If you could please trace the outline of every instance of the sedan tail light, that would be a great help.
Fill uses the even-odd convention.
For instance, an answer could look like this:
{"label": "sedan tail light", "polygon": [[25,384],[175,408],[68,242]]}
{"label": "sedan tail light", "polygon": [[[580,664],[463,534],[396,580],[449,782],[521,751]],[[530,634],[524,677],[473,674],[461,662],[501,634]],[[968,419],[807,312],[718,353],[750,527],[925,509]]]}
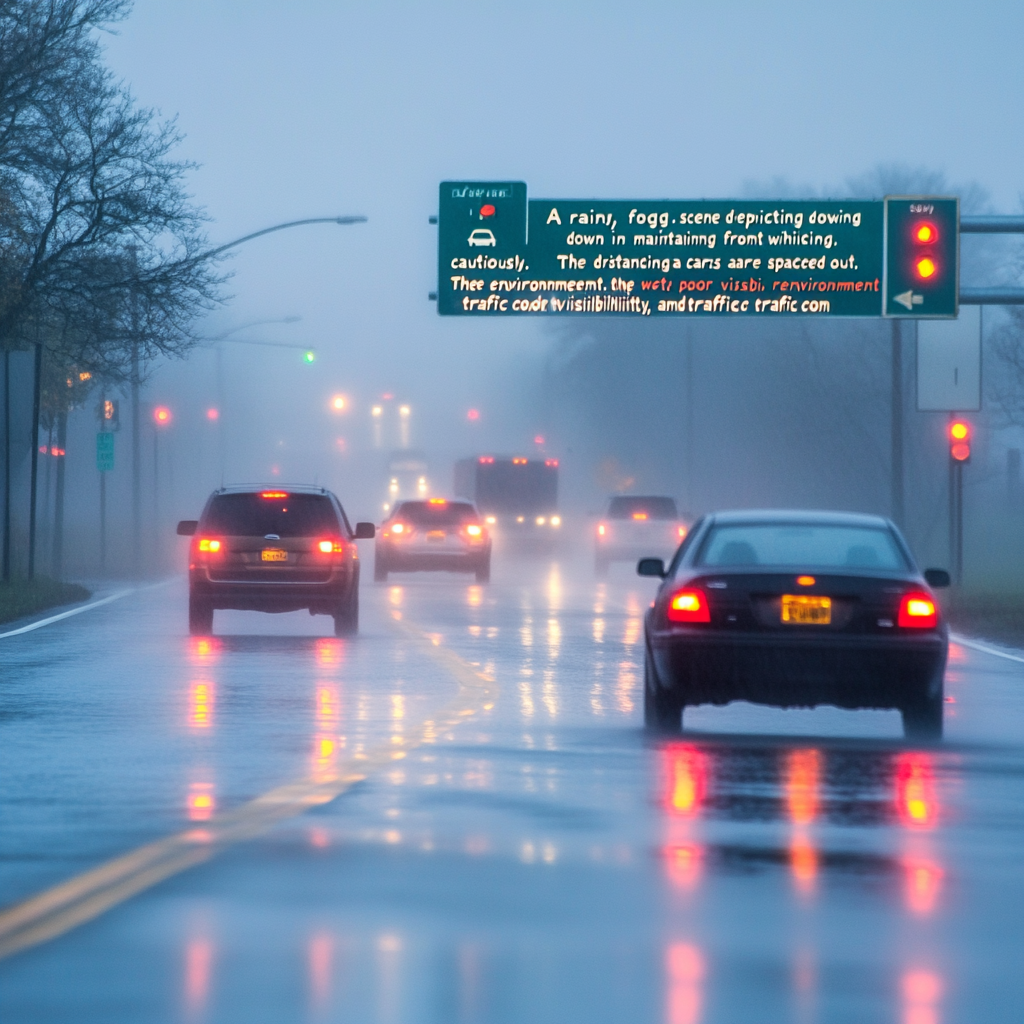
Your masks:
{"label": "sedan tail light", "polygon": [[667,617],[670,622],[683,623],[710,623],[710,614],[706,596],[702,590],[696,589],[685,589],[677,592],[670,598],[667,609]]}
{"label": "sedan tail light", "polygon": [[929,595],[921,592],[906,593],[902,598],[898,616],[898,627],[929,629],[937,627],[938,621],[938,615],[935,603]]}

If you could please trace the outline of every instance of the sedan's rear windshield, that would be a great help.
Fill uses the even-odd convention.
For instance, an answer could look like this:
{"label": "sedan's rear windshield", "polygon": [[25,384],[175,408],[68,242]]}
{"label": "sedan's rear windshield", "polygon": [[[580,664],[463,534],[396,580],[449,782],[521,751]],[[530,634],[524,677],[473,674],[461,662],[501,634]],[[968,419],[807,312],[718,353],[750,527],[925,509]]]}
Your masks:
{"label": "sedan's rear windshield", "polygon": [[697,565],[713,567],[764,567],[849,570],[906,571],[909,567],[892,534],[887,529],[834,524],[725,524],[713,527],[697,558]]}
{"label": "sedan's rear windshield", "polygon": [[279,492],[266,492],[274,497],[264,497],[259,493],[220,494],[214,496],[202,522],[202,531],[238,536],[263,537],[270,533],[282,538],[306,537],[326,534],[337,535],[341,528],[333,504],[327,495]]}
{"label": "sedan's rear windshield", "polygon": [[608,513],[608,519],[637,519],[673,520],[679,518],[675,500],[669,497],[654,496],[650,497],[640,496],[623,496],[611,498]]}
{"label": "sedan's rear windshield", "polygon": [[476,521],[478,517],[474,505],[464,502],[455,502],[433,503],[426,501],[413,501],[403,503],[396,511],[394,518],[403,520],[417,526],[452,526],[468,521]]}

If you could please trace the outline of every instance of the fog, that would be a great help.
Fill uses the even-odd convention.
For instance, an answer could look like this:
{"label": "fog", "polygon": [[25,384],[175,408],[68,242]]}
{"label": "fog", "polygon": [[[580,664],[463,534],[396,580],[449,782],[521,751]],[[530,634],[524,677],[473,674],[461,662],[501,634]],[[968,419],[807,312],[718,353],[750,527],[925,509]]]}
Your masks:
{"label": "fog", "polygon": [[[612,490],[636,488],[673,494],[694,514],[722,505],[806,505],[890,512],[890,326],[877,321],[671,324],[592,318],[558,329],[540,319],[441,319],[427,295],[436,288],[436,187],[443,178],[526,180],[532,197],[879,196],[892,183],[961,194],[965,211],[1019,211],[1024,142],[1019,123],[1023,8],[1014,3],[916,5],[777,3],[492,4],[208,3],[142,1],[107,44],[108,61],[141,101],[176,119],[186,137],[179,156],[197,162],[191,191],[208,212],[210,242],[221,243],[284,220],[345,214],[365,215],[367,224],[297,227],[245,244],[226,263],[228,300],[196,328],[207,339],[184,361],[153,364],[143,390],[142,471],[149,570],[173,565],[172,522],[196,515],[213,486],[240,481],[318,482],[335,489],[354,517],[380,519],[391,448],[424,450],[434,490],[449,492],[453,459],[480,451],[554,455],[562,459],[564,504],[579,517],[596,510]],[[909,323],[903,333],[907,531],[920,556],[945,564],[946,456],[942,414],[918,414],[914,407],[914,333]],[[987,407],[971,478],[975,566],[1000,546],[983,515],[997,512],[1002,536],[1016,535],[1019,511],[1007,489],[1005,453],[1022,439]],[[68,571],[97,572],[93,400],[72,416],[68,445]],[[1016,280],[1015,249],[991,243],[964,246],[964,283],[993,284]],[[113,549],[130,513],[130,426],[126,396],[110,493]],[[171,424],[156,439],[147,414],[157,403],[171,409]],[[986,332],[998,331],[1002,312],[986,310]],[[107,568],[126,572],[124,553],[113,550]],[[396,410],[409,406],[405,435]],[[383,408],[376,437],[371,407]]]}

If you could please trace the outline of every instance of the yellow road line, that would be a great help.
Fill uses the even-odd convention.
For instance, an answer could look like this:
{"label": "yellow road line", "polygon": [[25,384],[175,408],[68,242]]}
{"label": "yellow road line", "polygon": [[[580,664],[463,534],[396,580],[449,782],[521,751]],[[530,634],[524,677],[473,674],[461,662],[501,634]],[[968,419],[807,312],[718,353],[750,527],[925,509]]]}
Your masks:
{"label": "yellow road line", "polygon": [[281,820],[301,814],[309,808],[329,803],[382,767],[405,757],[409,750],[434,741],[437,735],[492,707],[497,693],[497,684],[438,643],[395,618],[393,625],[438,661],[460,685],[456,697],[436,715],[413,728],[397,749],[391,740],[369,753],[348,758],[333,777],[323,782],[307,778],[275,788],[229,812],[222,813],[197,826],[136,849],[0,911],[0,959],[62,935],[163,880],[209,859],[232,845],[256,837]]}

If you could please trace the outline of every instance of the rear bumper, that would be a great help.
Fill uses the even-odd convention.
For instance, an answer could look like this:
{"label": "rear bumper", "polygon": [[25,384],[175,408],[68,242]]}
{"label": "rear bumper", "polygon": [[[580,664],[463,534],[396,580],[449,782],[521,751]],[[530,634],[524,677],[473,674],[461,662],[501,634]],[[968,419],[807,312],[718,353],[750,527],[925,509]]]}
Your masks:
{"label": "rear bumper", "polygon": [[213,582],[194,572],[190,574],[190,593],[192,597],[209,602],[214,609],[254,610],[272,612],[284,612],[305,609],[332,614],[358,584],[358,567],[354,572],[336,575],[324,583],[260,582],[233,581],[229,582]]}
{"label": "rear bumper", "polygon": [[403,572],[410,571],[438,571],[475,572],[477,568],[487,564],[490,557],[490,547],[479,550],[452,551],[448,550],[431,551],[427,550],[397,551],[392,548],[378,548],[375,553],[377,566],[384,566],[389,571]]}
{"label": "rear bumper", "polygon": [[827,704],[845,708],[900,708],[941,693],[948,646],[946,631],[919,636],[780,636],[774,633],[737,635],[682,630],[647,635],[660,686],[675,691],[684,704],[724,704],[737,700],[782,707]]}

